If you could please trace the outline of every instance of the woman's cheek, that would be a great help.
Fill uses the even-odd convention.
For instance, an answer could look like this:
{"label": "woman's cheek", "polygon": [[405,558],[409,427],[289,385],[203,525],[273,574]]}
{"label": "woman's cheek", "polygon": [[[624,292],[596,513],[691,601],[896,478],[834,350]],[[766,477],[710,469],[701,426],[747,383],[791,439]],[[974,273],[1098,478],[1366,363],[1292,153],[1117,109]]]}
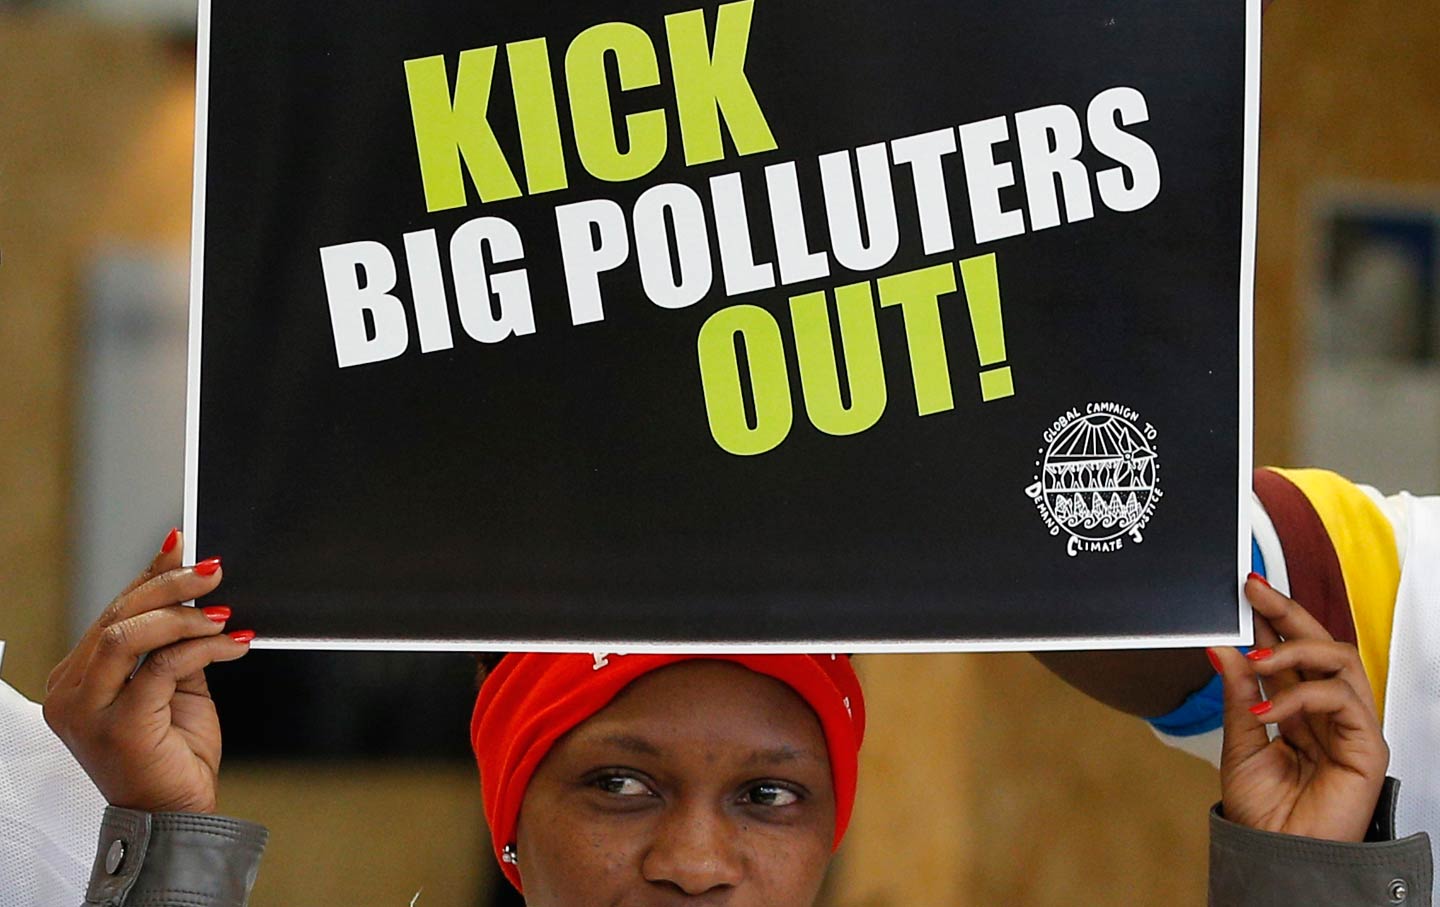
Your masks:
{"label": "woman's cheek", "polygon": [[818,896],[832,857],[832,836],[828,827],[822,830],[806,827],[759,832],[752,826],[750,830],[753,844],[749,849],[752,862],[752,880],[764,894],[764,902],[775,907],[810,907]]}
{"label": "woman's cheek", "polygon": [[614,903],[628,886],[640,881],[635,844],[619,829],[598,824],[552,821],[535,823],[543,831],[535,835],[523,834],[519,847],[521,879],[525,889],[527,907],[585,907]]}

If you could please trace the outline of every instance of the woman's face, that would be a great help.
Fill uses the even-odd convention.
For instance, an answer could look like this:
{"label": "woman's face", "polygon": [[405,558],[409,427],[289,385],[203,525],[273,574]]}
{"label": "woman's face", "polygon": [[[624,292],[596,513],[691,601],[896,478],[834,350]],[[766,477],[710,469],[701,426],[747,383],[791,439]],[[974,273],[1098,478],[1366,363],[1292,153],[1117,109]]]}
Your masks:
{"label": "woman's face", "polygon": [[518,866],[529,907],[659,907],[679,904],[769,907],[811,907],[817,897],[831,853],[836,806],[822,725],[807,704],[785,684],[729,662],[698,660],[672,665],[637,679],[608,706],[560,740],[543,761],[526,790],[517,831]]}

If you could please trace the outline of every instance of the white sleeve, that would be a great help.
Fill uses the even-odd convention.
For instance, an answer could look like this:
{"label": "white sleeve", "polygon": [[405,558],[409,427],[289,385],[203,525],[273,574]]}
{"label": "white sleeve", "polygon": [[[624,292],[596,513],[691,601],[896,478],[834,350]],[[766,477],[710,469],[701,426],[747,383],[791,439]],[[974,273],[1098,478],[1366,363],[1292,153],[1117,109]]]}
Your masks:
{"label": "white sleeve", "polygon": [[[1418,831],[1440,832],[1440,772],[1436,768],[1435,746],[1440,739],[1440,556],[1440,497],[1416,497],[1404,494],[1385,499],[1384,512],[1396,524],[1402,564],[1391,633],[1383,730],[1391,752],[1390,773],[1402,781],[1396,815],[1397,834]],[[1405,550],[1413,551],[1417,557],[1405,561]]]}
{"label": "white sleeve", "polygon": [[44,722],[40,707],[0,681],[0,855],[0,907],[82,904],[105,801],[63,744]]}

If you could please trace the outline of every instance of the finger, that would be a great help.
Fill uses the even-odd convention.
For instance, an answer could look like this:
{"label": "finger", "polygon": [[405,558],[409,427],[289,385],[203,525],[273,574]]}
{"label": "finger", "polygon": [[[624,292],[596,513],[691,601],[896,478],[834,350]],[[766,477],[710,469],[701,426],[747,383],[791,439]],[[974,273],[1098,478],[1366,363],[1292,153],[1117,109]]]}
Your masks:
{"label": "finger", "polygon": [[[113,602],[87,632],[90,646],[108,626],[146,612],[196,599],[214,590],[219,584],[223,576],[219,558],[212,558],[193,566],[176,568],[159,574]],[[85,644],[85,639],[77,650]]]}
{"label": "finger", "polygon": [[98,633],[94,627],[105,619],[120,600],[156,576],[180,565],[183,535],[177,528],[172,528],[162,541],[156,554],[148,566],[126,586],[82,637],[75,647],[52,671],[47,679],[46,689],[47,693],[63,684],[67,679],[75,683],[88,661]]}
{"label": "finger", "polygon": [[234,633],[181,641],[152,652],[117,701],[127,708],[147,711],[170,702],[179,684],[188,678],[202,671],[210,664],[235,660],[244,656],[250,649],[249,641],[254,636],[246,630]]}
{"label": "finger", "polygon": [[1293,719],[1305,718],[1312,731],[1319,731],[1302,749],[1313,762],[1320,763],[1327,760],[1368,776],[1383,772],[1388,762],[1388,751],[1375,715],[1366,708],[1350,686],[1337,678],[1303,683],[1252,708],[1259,722],[1284,725]]}
{"label": "finger", "polygon": [[1316,639],[1329,640],[1333,638],[1320,622],[1303,607],[1274,589],[1259,574],[1251,574],[1245,586],[1246,595],[1255,611],[1265,618],[1284,639]]}
{"label": "finger", "polygon": [[1371,688],[1357,649],[1353,645],[1332,641],[1301,639],[1284,642],[1273,649],[1256,649],[1247,655],[1257,673],[1264,677],[1298,670],[1310,677],[1324,678],[1335,677],[1348,684],[1366,708],[1378,717]]}
{"label": "finger", "polygon": [[[1273,651],[1283,641],[1273,628],[1267,619],[1257,612],[1253,615],[1255,630],[1255,644],[1250,654],[1256,651]],[[1263,695],[1268,696],[1301,682],[1302,676],[1295,670],[1285,670],[1262,676],[1260,681]]]}
{"label": "finger", "polygon": [[219,635],[230,610],[221,606],[202,609],[181,605],[172,605],[139,614],[108,626],[99,636],[84,676],[82,699],[86,706],[93,709],[103,708],[115,700],[135,669],[140,657],[183,640]]}
{"label": "finger", "polygon": [[1222,766],[1240,765],[1269,744],[1269,736],[1263,725],[1256,721],[1251,709],[1263,700],[1258,679],[1247,660],[1236,649],[1227,647],[1206,649],[1223,682],[1223,716],[1224,738],[1222,753]]}
{"label": "finger", "polygon": [[121,595],[125,595],[162,573],[180,566],[183,549],[183,535],[178,528],[172,528],[163,540],[151,563],[122,590]]}
{"label": "finger", "polygon": [[65,688],[74,688],[83,682],[86,669],[103,633],[112,625],[143,613],[194,599],[213,591],[223,578],[218,557],[191,567],[175,568],[157,576],[128,593],[117,598],[88,629],[80,641],[50,677],[47,692]]}
{"label": "finger", "polygon": [[[1247,596],[1256,610],[1257,633],[1256,648],[1274,648],[1281,639],[1331,639],[1329,633],[1305,608],[1272,588],[1263,577],[1252,573],[1248,579],[1246,587]],[[1288,670],[1270,676],[1261,684],[1269,695],[1314,677],[1301,670]],[[1265,632],[1257,632],[1263,624]]]}
{"label": "finger", "polygon": [[1255,630],[1254,646],[1259,647],[1273,647],[1281,641],[1281,637],[1274,629],[1267,619],[1257,612],[1253,612],[1253,623]]}

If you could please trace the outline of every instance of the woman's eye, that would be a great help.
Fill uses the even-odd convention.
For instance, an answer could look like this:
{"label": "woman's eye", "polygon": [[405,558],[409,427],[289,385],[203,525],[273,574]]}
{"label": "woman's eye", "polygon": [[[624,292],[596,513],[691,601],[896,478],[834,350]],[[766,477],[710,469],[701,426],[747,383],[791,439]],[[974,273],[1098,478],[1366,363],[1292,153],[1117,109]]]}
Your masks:
{"label": "woman's eye", "polygon": [[616,796],[627,797],[649,796],[652,792],[646,784],[637,778],[621,775],[607,775],[598,778],[593,782],[594,786],[605,793]]}
{"label": "woman's eye", "polygon": [[753,804],[770,807],[781,807],[791,805],[800,801],[800,795],[789,788],[779,784],[764,783],[755,785],[748,789],[745,795],[746,801]]}

